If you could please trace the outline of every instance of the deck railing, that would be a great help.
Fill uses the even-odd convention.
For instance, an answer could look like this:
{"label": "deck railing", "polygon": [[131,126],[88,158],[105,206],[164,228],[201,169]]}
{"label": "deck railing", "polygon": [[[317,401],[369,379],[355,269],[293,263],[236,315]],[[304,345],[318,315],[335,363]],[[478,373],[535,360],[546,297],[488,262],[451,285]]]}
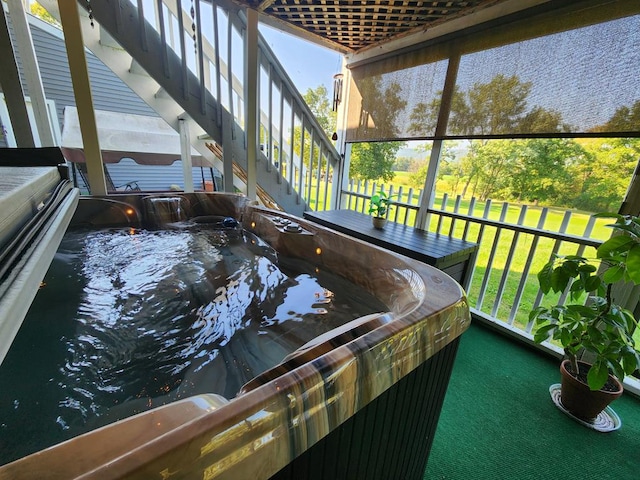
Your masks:
{"label": "deck railing", "polygon": [[[452,199],[447,194],[436,200],[434,208],[429,209],[428,231],[449,236],[479,244],[479,251],[468,291],[470,305],[474,314],[502,326],[526,338],[531,339],[532,326],[528,319],[528,311],[544,302],[564,302],[566,294],[544,297],[538,286],[536,274],[554,254],[595,256],[595,249],[606,237],[607,231],[596,223],[607,221],[571,211],[528,205],[517,205],[506,202],[480,201],[475,198],[465,201],[459,194]],[[367,213],[370,196],[381,189],[394,197],[388,218],[398,223],[414,226],[422,191],[395,189],[369,182],[351,182],[348,189],[342,191],[342,207]]]}

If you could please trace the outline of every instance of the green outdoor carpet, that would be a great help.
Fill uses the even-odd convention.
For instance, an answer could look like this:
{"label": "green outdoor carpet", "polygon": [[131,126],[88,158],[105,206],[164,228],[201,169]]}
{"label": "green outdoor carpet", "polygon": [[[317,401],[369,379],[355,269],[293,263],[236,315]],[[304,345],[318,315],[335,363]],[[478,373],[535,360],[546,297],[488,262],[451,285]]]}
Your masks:
{"label": "green outdoor carpet", "polygon": [[463,336],[444,404],[424,478],[429,479],[473,480],[525,479],[640,480],[640,400],[626,393],[611,406],[622,420],[622,427],[615,432],[599,433],[580,425],[556,408],[549,395],[549,385],[559,382],[558,362],[474,323]]}

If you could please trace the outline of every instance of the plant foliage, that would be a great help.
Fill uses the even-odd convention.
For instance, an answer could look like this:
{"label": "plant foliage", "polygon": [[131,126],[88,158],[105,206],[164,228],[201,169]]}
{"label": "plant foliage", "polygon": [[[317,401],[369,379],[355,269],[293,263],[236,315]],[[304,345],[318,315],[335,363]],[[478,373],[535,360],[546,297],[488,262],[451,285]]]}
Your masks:
{"label": "plant foliage", "polygon": [[379,192],[371,197],[368,213],[376,217],[385,217],[387,213],[391,201],[391,197],[382,190],[379,190]]}
{"label": "plant foliage", "polygon": [[533,339],[539,343],[551,338],[560,342],[567,357],[571,362],[573,373],[579,373],[577,358],[584,351],[590,353],[594,360],[587,374],[587,382],[591,390],[598,390],[604,386],[610,372],[621,379],[640,368],[640,354],[635,345],[633,334],[638,324],[632,312],[616,304],[613,299],[612,288],[616,282],[631,282],[635,285],[640,284],[640,221],[638,217],[604,213],[595,216],[615,218],[615,223],[610,226],[620,235],[614,235],[597,249],[596,260],[580,256],[555,256],[538,274],[539,285],[543,293],[568,291],[570,300],[576,303],[535,308],[530,314],[530,319],[538,325]]}

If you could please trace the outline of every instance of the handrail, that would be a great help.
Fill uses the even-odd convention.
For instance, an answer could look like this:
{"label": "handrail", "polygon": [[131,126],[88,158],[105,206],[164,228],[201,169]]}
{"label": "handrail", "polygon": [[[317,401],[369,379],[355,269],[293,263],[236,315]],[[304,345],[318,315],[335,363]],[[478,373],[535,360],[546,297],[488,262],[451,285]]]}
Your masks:
{"label": "handrail", "polygon": [[547,238],[566,242],[570,242],[596,248],[602,243],[602,241],[575,235],[565,234],[548,230],[529,227],[508,222],[503,222],[495,221],[473,216],[429,208],[428,213],[439,215],[454,219],[472,222],[482,225],[500,228],[506,228],[515,232],[541,236]]}
{"label": "handrail", "polygon": [[[439,208],[433,207],[426,210],[432,218],[428,227],[428,231],[478,243],[481,254],[473,270],[468,290],[471,310],[481,320],[488,321],[511,334],[516,334],[526,342],[530,342],[533,325],[528,320],[528,311],[544,301],[534,273],[554,254],[582,254],[586,248],[597,248],[603,241],[590,237],[596,219],[590,217],[582,235],[567,234],[574,212],[566,211],[557,230],[549,230],[544,228],[549,208],[542,207],[536,227],[523,225],[528,206],[493,203],[489,199],[485,204],[481,216],[472,215],[480,207],[474,198],[470,201],[468,214],[460,213],[461,195],[457,195],[453,211],[447,209],[449,198],[445,193]],[[343,208],[365,212],[372,195],[381,189],[387,193],[393,192],[393,188],[368,183],[352,182],[350,188],[342,190]],[[414,226],[419,203],[411,203],[422,194],[420,190],[416,196],[412,191],[406,202],[401,193],[398,201],[391,200],[391,209],[395,208],[395,220],[390,213],[390,220],[398,222],[399,211],[404,209],[404,224]],[[511,207],[519,208],[518,223],[506,222],[506,212]],[[488,219],[491,206],[499,208],[500,220]],[[566,300],[566,294],[560,294],[557,299],[561,304]]]}

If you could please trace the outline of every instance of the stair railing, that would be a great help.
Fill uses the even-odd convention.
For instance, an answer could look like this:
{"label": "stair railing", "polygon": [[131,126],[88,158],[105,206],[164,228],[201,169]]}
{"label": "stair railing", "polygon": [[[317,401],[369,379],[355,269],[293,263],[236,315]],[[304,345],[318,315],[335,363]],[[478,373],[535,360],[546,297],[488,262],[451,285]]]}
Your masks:
{"label": "stair railing", "polygon": [[[218,111],[216,119],[218,127],[222,127],[222,108],[227,111],[233,120],[231,139],[244,135],[244,33],[246,25],[242,11],[231,3],[221,2],[214,4],[198,0],[129,0],[138,11],[139,43],[144,50],[148,28],[154,28],[165,46],[163,70],[166,76],[174,75],[167,60],[170,49],[181,61],[180,77],[183,100],[193,96],[199,99],[200,115],[207,112],[207,92],[217,101]],[[263,187],[268,191],[285,181],[287,195],[295,195],[296,203],[315,210],[334,207],[338,188],[333,182],[336,170],[340,165],[340,156],[297,89],[263,38],[259,35],[259,78],[260,134],[259,165],[268,175],[258,175]],[[188,81],[189,71],[198,78],[198,83]],[[211,135],[215,141],[222,143],[222,139]],[[269,185],[268,179],[275,179],[274,185]],[[278,176],[270,175],[274,170]]]}

